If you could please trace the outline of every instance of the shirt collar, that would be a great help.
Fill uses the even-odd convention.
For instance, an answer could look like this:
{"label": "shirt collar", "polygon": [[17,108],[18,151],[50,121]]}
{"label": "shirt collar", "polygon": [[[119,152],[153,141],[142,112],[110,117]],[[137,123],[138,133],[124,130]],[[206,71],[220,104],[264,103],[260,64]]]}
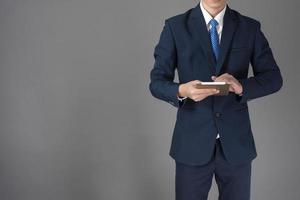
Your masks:
{"label": "shirt collar", "polygon": [[[209,26],[209,23],[212,18],[213,18],[207,11],[203,6],[202,4],[202,0],[201,0],[200,5],[201,10],[203,14],[207,27]],[[221,12],[217,14],[214,18],[218,23],[221,28],[223,25],[223,20],[226,9],[227,6],[225,6]]]}

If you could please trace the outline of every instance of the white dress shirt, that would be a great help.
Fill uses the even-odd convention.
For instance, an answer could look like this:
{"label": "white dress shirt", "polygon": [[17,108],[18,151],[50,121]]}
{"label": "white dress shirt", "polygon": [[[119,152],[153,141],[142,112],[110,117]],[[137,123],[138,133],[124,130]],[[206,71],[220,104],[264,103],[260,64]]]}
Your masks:
{"label": "white dress shirt", "polygon": [[[217,28],[216,26],[219,38],[219,42],[220,44],[221,40],[223,25],[223,20],[227,5],[226,7],[226,4],[222,11],[217,14],[214,18],[218,23]],[[213,20],[213,18],[203,6],[202,0],[200,2],[200,7],[204,17],[208,32],[210,30],[211,26],[209,23],[212,18]],[[178,100],[182,101],[188,97],[181,97],[183,98],[178,97]],[[219,135],[219,134],[217,134],[217,138],[221,137]]]}

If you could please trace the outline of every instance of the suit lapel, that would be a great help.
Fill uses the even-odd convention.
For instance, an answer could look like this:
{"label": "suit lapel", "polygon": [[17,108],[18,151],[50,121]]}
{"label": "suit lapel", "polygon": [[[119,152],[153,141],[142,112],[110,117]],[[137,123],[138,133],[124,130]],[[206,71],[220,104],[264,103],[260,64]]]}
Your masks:
{"label": "suit lapel", "polygon": [[192,19],[190,23],[190,29],[201,46],[210,64],[209,68],[213,74],[218,76],[221,70],[223,64],[226,57],[231,44],[232,39],[237,26],[237,21],[236,17],[231,9],[227,6],[226,11],[224,15],[224,18],[222,34],[220,46],[220,54],[218,60],[216,61],[213,54],[209,33],[206,26],[205,20],[200,7],[199,2],[192,10],[191,15]]}
{"label": "suit lapel", "polygon": [[200,8],[199,2],[196,7],[193,8],[191,15],[192,18],[189,25],[191,31],[195,38],[199,43],[200,44],[203,51],[210,64],[209,69],[212,73],[213,74],[215,74],[215,71],[214,67],[217,64],[213,56],[214,56],[212,50],[211,44],[208,31],[206,25],[204,17]]}
{"label": "suit lapel", "polygon": [[231,44],[232,39],[237,26],[237,20],[234,14],[231,9],[227,6],[226,11],[224,17],[223,27],[221,39],[220,48],[220,55],[218,61],[217,59],[216,71],[216,75],[218,76],[221,70],[223,64],[226,57]]}

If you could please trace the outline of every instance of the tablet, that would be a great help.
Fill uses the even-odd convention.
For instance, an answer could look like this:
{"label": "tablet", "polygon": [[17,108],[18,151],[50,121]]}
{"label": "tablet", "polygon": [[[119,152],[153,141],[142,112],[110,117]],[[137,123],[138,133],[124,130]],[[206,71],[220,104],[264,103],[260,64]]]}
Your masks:
{"label": "tablet", "polygon": [[220,92],[214,95],[222,96],[227,95],[228,95],[229,89],[229,84],[228,84],[225,82],[202,82],[198,84],[196,84],[196,88],[199,89],[218,89]]}

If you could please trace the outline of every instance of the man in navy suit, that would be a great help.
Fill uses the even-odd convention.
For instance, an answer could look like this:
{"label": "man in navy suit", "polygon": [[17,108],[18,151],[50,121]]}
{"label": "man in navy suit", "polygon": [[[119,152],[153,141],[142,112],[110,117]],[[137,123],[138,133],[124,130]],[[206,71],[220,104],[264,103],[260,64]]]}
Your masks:
{"label": "man in navy suit", "polygon": [[[282,86],[282,77],[279,69],[275,61],[267,40],[262,32],[258,21],[242,15],[228,7],[226,0],[202,0],[197,6],[181,14],[166,19],[164,27],[154,53],[155,63],[150,75],[151,80],[149,87],[153,96],[169,103],[177,108],[176,122],[173,133],[171,146],[169,154],[176,162],[176,177],[175,182],[176,200],[203,200],[207,198],[214,174],[219,191],[219,200],[250,200],[251,162],[257,155],[250,122],[247,102],[256,98],[271,94],[279,90]],[[220,91],[213,89],[197,89],[195,84],[206,81],[223,81],[230,84],[230,93],[226,96],[215,95]],[[173,82],[176,68],[178,73],[179,83]],[[249,63],[253,70],[253,76],[248,77]]]}

